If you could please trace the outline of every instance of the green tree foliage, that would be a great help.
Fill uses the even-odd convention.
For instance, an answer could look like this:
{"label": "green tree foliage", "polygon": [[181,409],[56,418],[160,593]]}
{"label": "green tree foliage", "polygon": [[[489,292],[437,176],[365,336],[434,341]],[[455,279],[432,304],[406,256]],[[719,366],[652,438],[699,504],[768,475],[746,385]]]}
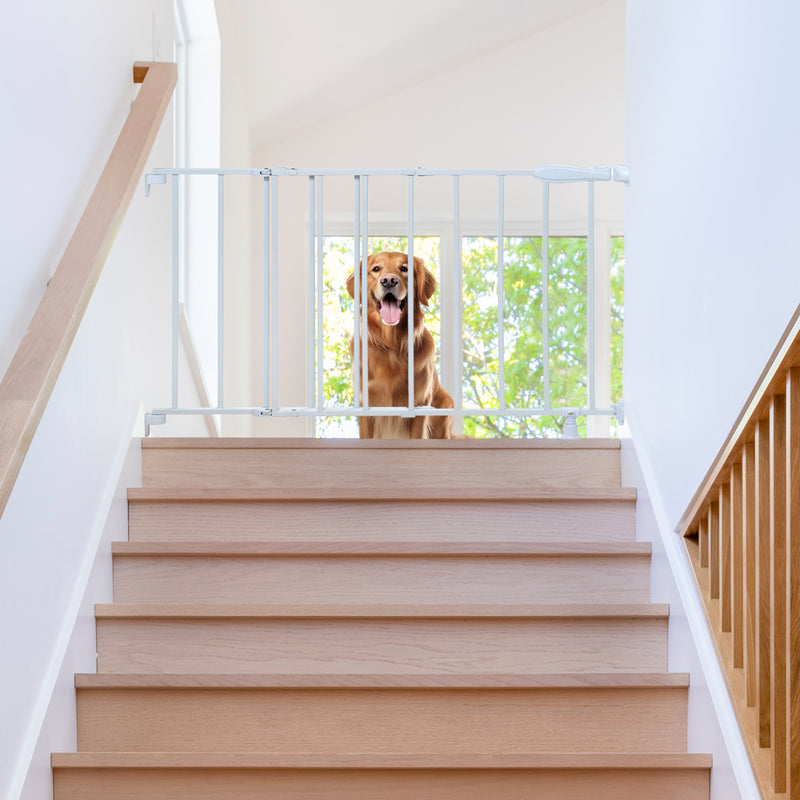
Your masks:
{"label": "green tree foliage", "polygon": [[[505,237],[503,255],[503,346],[505,358],[505,403],[508,408],[545,408],[543,335],[544,327],[542,237]],[[550,237],[548,250],[549,258],[547,287],[549,339],[550,408],[587,405],[586,300],[586,239],[581,237]],[[467,237],[462,239],[462,307],[463,318],[462,389],[464,406],[485,409],[497,408],[500,398],[498,304],[499,292],[497,238]],[[324,252],[324,397],[326,405],[346,407],[353,404],[349,342],[353,327],[353,302],[343,286],[353,266],[353,239],[348,237],[326,237]],[[464,418],[464,434],[476,437],[523,437],[559,435],[564,421],[559,415],[504,417],[487,415]],[[611,266],[611,315],[612,399],[622,397],[622,347],[624,244],[622,237],[612,239]],[[331,417],[319,419],[317,431],[320,436],[356,436],[355,418]],[[439,240],[434,237],[415,237],[415,253],[424,258],[438,280]],[[376,237],[369,240],[369,252],[408,249],[406,237]],[[426,323],[438,345],[440,325],[437,294],[426,314]],[[585,433],[585,421],[579,420],[579,430]]]}

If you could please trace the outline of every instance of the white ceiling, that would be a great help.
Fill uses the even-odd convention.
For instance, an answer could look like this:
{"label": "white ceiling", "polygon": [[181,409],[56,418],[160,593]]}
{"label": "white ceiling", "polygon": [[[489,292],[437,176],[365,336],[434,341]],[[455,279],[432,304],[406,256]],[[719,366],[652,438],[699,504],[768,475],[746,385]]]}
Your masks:
{"label": "white ceiling", "polygon": [[226,25],[222,26],[223,47],[233,48],[243,80],[253,147],[258,147],[397,91],[599,5],[608,0],[405,0],[396,3],[383,0],[226,0]]}

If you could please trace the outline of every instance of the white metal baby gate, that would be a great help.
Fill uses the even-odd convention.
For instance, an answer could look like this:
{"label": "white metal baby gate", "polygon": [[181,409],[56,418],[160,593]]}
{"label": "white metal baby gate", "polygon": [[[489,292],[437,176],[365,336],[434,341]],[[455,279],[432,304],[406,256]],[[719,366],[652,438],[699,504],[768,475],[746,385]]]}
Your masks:
{"label": "white metal baby gate", "polygon": [[[245,414],[263,417],[331,417],[439,415],[497,417],[563,416],[565,437],[577,437],[577,417],[596,415],[614,416],[622,423],[623,414],[621,402],[598,406],[595,329],[595,181],[629,182],[625,167],[591,168],[544,166],[528,170],[344,169],[157,169],[146,176],[145,186],[148,196],[152,184],[164,184],[172,177],[173,240],[172,321],[172,405],[155,409],[145,417],[146,426],[165,422],[168,415],[212,415]],[[450,209],[453,240],[450,295],[456,301],[450,304],[450,318],[441,320],[453,342],[462,342],[462,273],[460,189],[463,176],[481,176],[496,180],[497,204],[497,332],[497,401],[494,407],[464,407],[461,386],[445,386],[455,400],[454,410],[414,406],[414,349],[409,347],[408,404],[400,407],[370,407],[368,381],[354,381],[352,405],[326,405],[324,393],[324,356],[323,251],[327,230],[323,202],[323,188],[326,177],[350,178],[353,183],[352,228],[353,272],[361,277],[354,284],[354,310],[359,308],[360,299],[367,296],[367,258],[369,251],[369,181],[374,177],[405,180],[407,195],[405,229],[409,264],[413,264],[415,241],[415,188],[418,180],[433,176],[452,179],[452,205]],[[223,386],[224,289],[225,261],[223,238],[225,219],[225,178],[232,175],[254,176],[262,181],[263,223],[263,331],[262,395],[253,406],[233,407],[225,405]],[[217,176],[217,402],[206,407],[181,407],[179,393],[179,344],[181,260],[181,176]],[[506,367],[504,307],[505,178],[518,177],[539,181],[542,191],[541,234],[541,329],[543,378],[543,402],[537,407],[510,407],[506,401]],[[550,185],[557,183],[582,183],[586,185],[586,398],[580,406],[564,404],[562,399],[552,397],[549,350],[552,342],[548,310],[549,239],[551,235],[550,208]],[[281,352],[278,331],[278,193],[279,181],[307,179],[308,197],[306,208],[308,304],[304,335],[306,339],[307,405],[280,405],[278,395],[278,361]],[[367,340],[367,316],[354,314],[352,335],[364,375],[368,375],[367,348],[360,345]],[[408,308],[414,308],[414,284],[409,281]],[[409,337],[412,341],[413,314],[408,314]]]}

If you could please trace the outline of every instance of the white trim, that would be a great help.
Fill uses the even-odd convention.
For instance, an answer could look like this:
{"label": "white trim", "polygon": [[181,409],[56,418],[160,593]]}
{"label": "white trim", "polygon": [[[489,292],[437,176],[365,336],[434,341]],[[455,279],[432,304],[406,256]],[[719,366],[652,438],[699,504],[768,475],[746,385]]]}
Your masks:
{"label": "white trim", "polygon": [[626,407],[626,421],[630,429],[640,467],[642,472],[661,539],[686,616],[711,699],[718,718],[721,730],[742,800],[762,800],[747,750],[731,700],[711,632],[708,626],[703,604],[694,579],[692,568],[678,535],[670,524],[649,455],[644,447],[638,446],[635,434],[636,427],[635,412]]}

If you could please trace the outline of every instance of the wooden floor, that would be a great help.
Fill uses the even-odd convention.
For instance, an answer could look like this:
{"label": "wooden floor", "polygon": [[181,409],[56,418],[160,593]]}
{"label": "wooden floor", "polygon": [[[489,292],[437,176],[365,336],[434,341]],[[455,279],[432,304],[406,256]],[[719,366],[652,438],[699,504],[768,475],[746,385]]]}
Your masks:
{"label": "wooden floor", "polygon": [[710,755],[687,753],[687,675],[667,673],[668,607],[649,603],[649,546],[635,540],[635,492],[620,486],[619,445],[614,441],[532,441],[378,442],[302,440],[144,440],[142,488],[130,492],[130,541],[114,545],[114,603],[96,607],[98,674],[76,676],[78,753],[53,754],[55,800],[188,800],[437,798],[709,800]]}

